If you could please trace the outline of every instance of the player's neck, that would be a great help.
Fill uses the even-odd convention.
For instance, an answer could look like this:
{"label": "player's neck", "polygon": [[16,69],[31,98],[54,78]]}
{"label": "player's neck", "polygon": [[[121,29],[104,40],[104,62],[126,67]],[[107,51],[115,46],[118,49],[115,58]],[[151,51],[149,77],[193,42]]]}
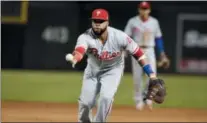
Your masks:
{"label": "player's neck", "polygon": [[150,16],[141,16],[140,14],[139,18],[144,22],[148,21],[149,17]]}
{"label": "player's neck", "polygon": [[101,41],[103,45],[107,39],[108,35],[108,31],[106,29],[105,32],[103,32],[101,36],[98,37]]}

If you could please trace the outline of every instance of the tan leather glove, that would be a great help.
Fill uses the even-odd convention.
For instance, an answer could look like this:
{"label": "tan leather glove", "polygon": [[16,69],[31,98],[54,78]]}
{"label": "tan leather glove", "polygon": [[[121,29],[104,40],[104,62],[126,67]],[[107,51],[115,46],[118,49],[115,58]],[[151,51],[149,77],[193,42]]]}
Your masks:
{"label": "tan leather glove", "polygon": [[165,53],[163,53],[165,52],[161,53],[160,58],[158,61],[158,65],[157,63],[158,67],[158,68],[163,67],[164,69],[168,69],[170,65],[170,61],[167,57]]}

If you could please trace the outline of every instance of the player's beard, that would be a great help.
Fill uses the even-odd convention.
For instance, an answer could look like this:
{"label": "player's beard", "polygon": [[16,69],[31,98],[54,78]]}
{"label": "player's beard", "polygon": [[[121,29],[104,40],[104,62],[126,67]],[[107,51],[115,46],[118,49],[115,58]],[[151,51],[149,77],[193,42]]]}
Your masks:
{"label": "player's beard", "polygon": [[106,28],[100,29],[100,31],[95,31],[95,29],[93,27],[92,29],[94,33],[96,36],[100,36],[106,31],[107,27],[108,26],[104,27]]}
{"label": "player's beard", "polygon": [[148,14],[140,14],[141,19],[143,20],[147,20],[149,16]]}

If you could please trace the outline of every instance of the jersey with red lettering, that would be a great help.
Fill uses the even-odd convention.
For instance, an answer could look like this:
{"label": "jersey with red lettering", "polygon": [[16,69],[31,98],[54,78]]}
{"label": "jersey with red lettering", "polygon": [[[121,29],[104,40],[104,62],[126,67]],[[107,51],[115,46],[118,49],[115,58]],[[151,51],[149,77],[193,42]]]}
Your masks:
{"label": "jersey with red lettering", "polygon": [[159,23],[157,19],[151,16],[145,21],[141,20],[139,16],[135,16],[130,19],[129,20],[125,28],[125,33],[132,37],[140,46],[144,46],[153,47],[155,46],[155,38],[159,38],[163,35],[162,34]]}
{"label": "jersey with red lettering", "polygon": [[88,57],[87,61],[89,65],[99,69],[109,69],[117,66],[118,65],[124,65],[124,56],[123,51],[128,51],[129,53],[130,54],[135,55],[133,54],[138,54],[139,47],[138,46],[129,36],[122,31],[114,28],[112,27],[107,27],[108,34],[107,39],[104,44],[95,36],[91,28],[89,29],[84,33],[79,36],[76,44],[76,48],[80,47],[84,48]]}

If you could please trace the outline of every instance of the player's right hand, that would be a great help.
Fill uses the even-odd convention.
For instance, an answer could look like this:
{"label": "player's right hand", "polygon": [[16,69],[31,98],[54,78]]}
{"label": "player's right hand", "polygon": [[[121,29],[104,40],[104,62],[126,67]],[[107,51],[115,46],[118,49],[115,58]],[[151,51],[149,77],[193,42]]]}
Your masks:
{"label": "player's right hand", "polygon": [[157,65],[159,66],[157,67],[163,67],[164,69],[168,69],[170,65],[170,61],[165,54],[166,53],[162,53],[160,56],[160,60],[159,60]]}
{"label": "player's right hand", "polygon": [[67,61],[71,63],[73,68],[75,68],[75,66],[77,62],[77,61],[71,53],[68,53],[65,57],[66,61]]}

